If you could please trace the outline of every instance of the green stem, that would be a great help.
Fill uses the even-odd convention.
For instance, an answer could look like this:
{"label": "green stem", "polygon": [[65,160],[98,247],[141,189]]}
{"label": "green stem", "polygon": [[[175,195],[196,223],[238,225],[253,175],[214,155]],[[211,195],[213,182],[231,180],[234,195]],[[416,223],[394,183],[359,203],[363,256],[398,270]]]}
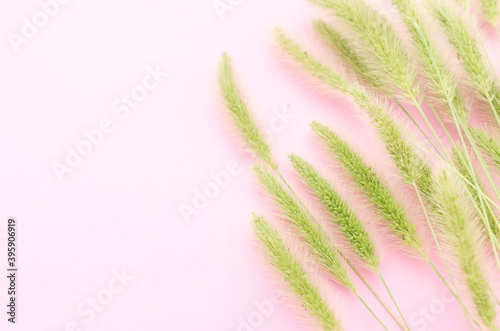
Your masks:
{"label": "green stem", "polygon": [[427,125],[438,142],[440,146],[444,152],[447,158],[451,164],[452,160],[446,149],[441,141],[441,140],[435,130],[431,123],[429,122],[428,118],[425,114],[419,102],[415,99],[413,101],[419,112],[424,119]]}
{"label": "green stem", "polygon": [[[491,230],[487,216],[486,208],[484,200],[480,192],[482,192],[477,176],[473,168],[472,161],[468,153],[464,153],[467,157],[465,161],[460,152],[459,156],[466,166],[472,179],[480,201],[480,210],[477,211],[483,222],[487,230],[494,254],[497,267],[500,273],[500,262],[497,250],[500,249],[494,235]],[[498,192],[495,184],[483,159],[467,126],[459,120],[453,103],[448,98],[448,103],[450,107],[454,121],[463,149],[467,151],[467,147],[462,132],[466,135],[469,142],[475,152],[476,156],[479,160],[483,167],[483,170],[486,172],[491,184],[496,192]],[[451,140],[455,147],[456,146],[453,140]],[[498,193],[497,196],[500,196]]]}
{"label": "green stem", "polygon": [[[424,97],[427,103],[430,107],[435,117],[438,121],[445,134],[446,134],[450,142],[455,146],[456,146],[446,127],[440,118],[432,104],[424,94]],[[443,162],[456,172],[456,174],[464,180],[467,184],[475,189],[475,185],[472,183],[459,173],[459,172],[453,165],[453,164],[441,158],[442,163]],[[500,210],[500,206],[499,206],[494,202],[481,190],[480,190],[479,194],[491,204],[495,206],[498,210]]]}
{"label": "green stem", "polygon": [[365,279],[360,273],[341,251],[339,251],[339,253],[346,262],[352,269],[365,285],[377,299],[382,305],[385,309],[402,329],[405,330],[405,328],[401,322],[378,295]]}
{"label": "green stem", "polygon": [[488,102],[491,109],[497,122],[497,124],[500,128],[500,118],[497,112],[500,111],[500,109],[496,110],[492,102],[492,97],[490,96],[488,96]]}
{"label": "green stem", "polygon": [[[462,148],[466,151],[466,159],[463,158],[462,153],[457,154],[466,167],[469,174],[473,181],[471,184],[472,188],[477,191],[480,204],[478,207],[472,196],[469,196],[473,202],[477,212],[487,230],[489,239],[491,243],[494,254],[497,267],[500,273],[500,262],[497,250],[500,250],[500,245],[497,238],[496,238],[491,229],[487,215],[486,204],[491,211],[491,206],[485,203],[484,198],[485,195],[480,186],[478,181],[476,172],[474,170],[471,159],[467,151],[467,147],[463,138],[461,129],[458,123],[458,119],[456,115],[456,111],[452,102],[448,102],[451,109],[456,127],[462,144]],[[455,148],[458,148],[436,111],[424,94],[425,99],[429,105],[448,138]],[[470,141],[472,139],[470,132],[467,127],[467,130],[469,139],[471,145],[476,141]],[[500,222],[497,220],[497,226],[500,226]],[[452,163],[451,158],[449,162]],[[465,127],[467,126],[463,125],[461,126]]]}
{"label": "green stem", "polygon": [[[424,213],[427,222],[434,240],[436,244],[440,257],[445,267],[449,277],[454,287],[456,288],[450,271],[447,263],[444,257],[443,253],[433,226],[428,214],[421,195],[417,185],[413,180],[412,185],[416,193],[421,207]],[[470,323],[468,315],[469,313],[463,303],[457,292],[457,299],[462,307],[463,310],[470,328],[472,331],[472,327]],[[436,270],[431,262],[431,267],[432,266],[436,272]],[[438,274],[444,282],[444,278],[441,277],[439,273]],[[427,261],[430,261],[427,256]],[[425,253],[423,257],[426,257]]]}
{"label": "green stem", "polygon": [[458,292],[454,283],[452,279],[451,278],[453,289],[452,288],[444,278],[439,271],[432,262],[426,254],[424,258],[429,264],[434,271],[449,290],[461,306],[467,319],[470,328],[472,329],[472,328],[469,321],[469,317],[470,317],[476,326],[480,327],[478,323],[470,314],[463,303],[458,295]]}
{"label": "green stem", "polygon": [[496,304],[500,306],[500,302],[494,292],[492,288],[490,287],[492,286],[488,286],[490,293],[494,299],[496,303]]}
{"label": "green stem", "polygon": [[410,328],[403,315],[398,305],[393,296],[380,271],[380,270],[377,269],[377,272],[384,286],[396,308],[403,321],[406,326],[407,330],[410,330]]}
{"label": "green stem", "polygon": [[356,292],[355,294],[357,297],[362,303],[369,311],[374,317],[381,325],[384,329],[388,331],[388,329],[376,315],[367,304]]}
{"label": "green stem", "polygon": [[[494,235],[491,229],[487,215],[486,206],[478,180],[468,153],[466,153],[467,159],[463,159],[462,153],[457,154],[466,167],[473,181],[473,188],[477,191],[480,202],[480,206],[477,206],[477,212],[484,224],[487,230],[489,238],[491,242],[497,266],[500,273],[500,262],[497,251],[500,247],[498,240]],[[439,122],[451,143],[456,147],[456,145],[434,108],[424,94],[425,98]],[[463,139],[460,128],[457,128],[464,150],[467,151],[467,147]],[[431,126],[425,115],[420,107],[417,107],[425,119],[427,124]],[[443,149],[442,144],[437,136],[436,132],[433,129],[432,131],[440,143]],[[454,116],[455,124],[459,120]],[[451,157],[445,152],[448,156],[451,164]],[[473,202],[474,200],[471,195],[469,197]],[[450,108],[454,106],[450,102]],[[492,207],[488,205],[490,211]],[[497,219],[497,223],[500,224]],[[475,201],[474,204],[476,206]]]}
{"label": "green stem", "polygon": [[392,98],[397,105],[401,108],[406,115],[414,124],[424,136],[438,154],[441,156],[441,154],[437,147],[436,147],[432,141],[425,132],[418,124],[410,114],[400,103],[396,98],[392,97]]}

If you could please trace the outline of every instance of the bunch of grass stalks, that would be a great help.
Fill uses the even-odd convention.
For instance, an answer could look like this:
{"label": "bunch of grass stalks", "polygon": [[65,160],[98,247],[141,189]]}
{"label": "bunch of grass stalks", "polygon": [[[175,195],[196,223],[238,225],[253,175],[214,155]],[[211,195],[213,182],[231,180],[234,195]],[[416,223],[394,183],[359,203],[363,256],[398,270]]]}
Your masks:
{"label": "bunch of grass stalks", "polygon": [[[495,296],[490,283],[492,275],[484,269],[494,260],[496,277],[500,276],[500,221],[500,191],[494,179],[500,168],[500,82],[481,38],[476,22],[471,20],[469,1],[446,2],[406,0],[392,0],[397,22],[389,22],[364,0],[309,0],[335,16],[336,25],[323,20],[314,21],[313,27],[325,46],[335,52],[338,71],[320,60],[279,29],[275,31],[276,41],[285,54],[324,85],[346,95],[356,107],[358,115],[369,120],[401,180],[418,203],[418,216],[425,219],[425,231],[433,240],[424,241],[413,216],[408,214],[404,204],[387,184],[387,174],[379,173],[354,146],[325,125],[314,121],[310,126],[332,157],[375,211],[379,221],[374,229],[370,229],[330,181],[327,173],[298,155],[290,155],[291,164],[307,189],[309,200],[321,205],[327,213],[327,218],[339,231],[338,236],[332,236],[281,173],[269,146],[248,108],[234,79],[230,59],[225,54],[220,62],[219,84],[225,107],[248,149],[254,157],[256,177],[274,206],[273,210],[296,236],[312,261],[332,280],[352,293],[383,328],[388,329],[383,317],[376,315],[359,293],[357,279],[371,292],[402,330],[411,330],[380,269],[381,256],[374,235],[381,233],[391,235],[393,245],[412,253],[410,257],[424,260],[453,295],[462,309],[469,329],[497,330]],[[321,288],[311,283],[301,265],[263,216],[253,216],[256,234],[272,264],[314,320],[326,330],[341,330],[341,324],[327,305]],[[369,271],[377,274],[397,311],[397,316],[363,275]],[[498,4],[496,0],[481,0],[482,12],[476,19],[484,18],[496,27],[498,20]],[[444,267],[437,268],[428,250],[436,252]],[[482,123],[472,125],[472,114]]]}

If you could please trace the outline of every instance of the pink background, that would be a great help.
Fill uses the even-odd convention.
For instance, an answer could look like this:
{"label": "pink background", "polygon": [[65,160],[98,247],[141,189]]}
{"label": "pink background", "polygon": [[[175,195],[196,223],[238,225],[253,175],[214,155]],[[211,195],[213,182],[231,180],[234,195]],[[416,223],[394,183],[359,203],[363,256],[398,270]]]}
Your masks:
{"label": "pink background", "polygon": [[[272,42],[272,30],[276,25],[304,40],[310,33],[310,21],[320,12],[304,0],[272,1],[233,1],[234,7],[220,19],[211,1],[110,0],[106,1],[74,0],[60,7],[58,13],[16,53],[7,38],[10,32],[20,34],[24,16],[29,19],[41,9],[37,1],[1,1],[0,6],[0,34],[4,36],[0,45],[0,158],[0,264],[5,271],[5,237],[7,217],[18,219],[18,324],[10,325],[3,310],[0,315],[0,329],[29,331],[70,330],[72,321],[82,330],[237,330],[241,320],[258,322],[252,330],[304,330],[307,326],[288,305],[274,305],[273,311],[261,320],[256,303],[268,302],[279,283],[271,281],[250,233],[251,211],[265,211],[265,205],[251,172],[251,161],[233,137],[217,98],[216,79],[217,64],[223,51],[230,53],[241,85],[263,127],[271,121],[276,111],[288,107],[295,116],[273,139],[273,150],[287,178],[293,178],[286,156],[293,151],[326,168],[326,164],[307,125],[314,119],[324,122],[359,146],[370,161],[385,159],[369,144],[365,126],[355,115],[354,107],[341,97],[327,96],[302,83],[304,78],[285,64]],[[458,304],[440,299],[444,287],[425,263],[412,259],[390,247],[381,248],[382,270],[413,330],[467,330]],[[94,130],[105,117],[112,121],[114,130],[60,182],[52,169],[54,162],[64,162],[67,147],[74,148],[84,137],[81,130]],[[324,289],[347,330],[379,330],[379,326],[355,298],[340,287],[332,285]],[[179,204],[191,204],[195,193],[213,181],[210,174],[224,170],[231,161],[238,165],[239,173],[187,224],[179,211]],[[170,73],[125,119],[110,110],[114,100],[143,82],[149,67]],[[135,277],[108,301],[89,323],[76,310],[90,298],[105,294],[116,270]],[[361,293],[393,331],[398,328],[357,281]],[[5,308],[7,280],[0,277],[0,306]],[[382,295],[384,290],[375,275],[363,272]],[[489,47],[498,54],[498,42],[490,35]]]}

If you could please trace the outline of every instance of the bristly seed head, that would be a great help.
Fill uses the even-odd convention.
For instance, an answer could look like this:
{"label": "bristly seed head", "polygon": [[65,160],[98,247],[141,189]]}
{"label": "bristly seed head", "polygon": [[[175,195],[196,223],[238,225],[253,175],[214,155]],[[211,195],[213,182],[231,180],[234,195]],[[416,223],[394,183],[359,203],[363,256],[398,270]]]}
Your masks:
{"label": "bristly seed head", "polygon": [[311,217],[299,204],[296,200],[270,172],[260,165],[255,165],[254,171],[261,184],[266,190],[270,198],[279,208],[282,212],[284,217],[291,223],[302,239],[306,242],[308,247],[314,254],[318,260],[322,268],[334,279],[340,284],[355,292],[355,286],[341,263],[333,242],[318,222]]}
{"label": "bristly seed head", "polygon": [[316,169],[310,164],[300,157],[292,154],[290,159],[294,167],[306,185],[310,187],[319,200],[328,211],[333,218],[334,222],[338,225],[346,239],[353,248],[355,252],[361,259],[363,263],[373,270],[378,270],[380,262],[379,258],[376,254],[376,247],[370,236],[357,216],[326,179],[320,175]]}
{"label": "bristly seed head", "polygon": [[403,208],[398,204],[388,188],[370,166],[366,164],[362,158],[348,143],[344,141],[336,134],[325,126],[313,121],[311,125],[313,129],[325,143],[329,150],[333,152],[344,167],[351,175],[360,188],[365,192],[377,209],[380,216],[387,221],[389,225],[396,237],[403,241],[406,246],[418,252],[422,252],[423,248],[422,244],[417,235],[415,226],[406,215]]}
{"label": "bristly seed head", "polygon": [[308,311],[325,330],[333,331],[342,330],[341,324],[322,297],[318,288],[309,281],[300,263],[296,261],[277,232],[267,223],[263,216],[254,214],[253,226],[259,240],[262,244],[268,257],[269,257],[273,266],[282,276],[284,280],[302,303],[302,307]]}
{"label": "bristly seed head", "polygon": [[227,109],[239,131],[252,152],[257,157],[273,168],[277,168],[273,160],[270,149],[259,127],[252,118],[246,103],[242,97],[234,79],[231,65],[231,61],[228,55],[224,54],[220,63],[219,76],[219,84]]}

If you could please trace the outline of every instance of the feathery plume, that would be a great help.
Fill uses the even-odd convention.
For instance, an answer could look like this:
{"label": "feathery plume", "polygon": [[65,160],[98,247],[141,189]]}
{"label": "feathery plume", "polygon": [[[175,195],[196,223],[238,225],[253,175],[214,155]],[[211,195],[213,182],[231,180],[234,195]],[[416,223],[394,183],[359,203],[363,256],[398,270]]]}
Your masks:
{"label": "feathery plume", "polygon": [[[454,147],[452,150],[454,157],[454,162],[457,170],[468,182],[472,183],[475,181],[472,177],[468,167],[464,162],[466,158],[464,150],[457,147]],[[486,214],[485,216],[489,224],[491,231],[497,237],[499,233],[498,222],[495,215],[492,210],[491,205],[488,206],[490,207],[486,209]],[[467,184],[467,188],[471,194],[475,204],[479,207],[481,206],[480,194],[475,187],[471,187]],[[484,191],[479,182],[479,188],[483,193]],[[487,233],[486,225],[484,225],[485,233]],[[484,203],[490,203],[484,199],[483,200]]]}
{"label": "feathery plume", "polygon": [[357,0],[309,0],[330,10],[354,31],[359,39],[364,43],[366,49],[369,53],[370,59],[374,59],[375,65],[370,66],[372,76],[380,77],[380,81],[383,81],[388,90],[394,95],[400,95],[404,98],[411,99],[417,98],[418,92],[415,86],[416,76],[414,67],[399,37],[388,23],[372,8],[363,1]]}
{"label": "feathery plume", "polygon": [[[269,195],[275,198],[274,202],[278,204],[286,216],[309,246],[318,259],[321,266],[328,272],[331,277],[353,292],[379,323],[387,330],[384,324],[357,293],[354,285],[336,255],[338,249],[313,217],[309,218],[306,207],[294,199],[291,194],[296,195],[278,170],[277,165],[272,162],[268,146],[263,143],[263,138],[256,139],[257,127],[251,119],[246,105],[242,101],[233,79],[230,71],[229,58],[223,58],[223,62],[228,61],[222,67],[223,71],[229,71],[229,75],[222,79],[221,88],[227,95],[225,97],[228,108],[235,119],[237,126],[242,130],[247,142],[257,156],[275,170],[284,184],[290,189],[290,193],[268,172],[258,165],[254,168],[264,187],[268,189]],[[392,312],[372,289],[350,261],[339,251],[338,251],[353,270],[382,304],[398,324],[402,325]],[[246,131],[251,131],[249,135]]]}
{"label": "feathery plume", "polygon": [[235,124],[238,128],[246,143],[250,148],[254,155],[262,160],[268,165],[275,169],[276,167],[272,157],[270,149],[263,135],[261,130],[252,118],[246,103],[242,98],[233,76],[230,57],[226,54],[224,54],[220,63],[219,76],[219,85],[227,108]]}
{"label": "feathery plume", "polygon": [[304,69],[308,71],[314,76],[333,88],[341,91],[351,97],[358,105],[361,109],[365,110],[385,144],[387,150],[397,167],[406,183],[411,183],[415,181],[419,184],[419,188],[424,191],[428,191],[429,181],[431,171],[424,161],[418,154],[414,147],[406,142],[402,130],[396,122],[392,119],[382,103],[368,93],[364,88],[357,84],[347,82],[339,75],[333,72],[327,67],[315,59],[292,40],[286,37],[281,32],[277,31],[277,37],[280,44],[286,53],[298,62]]}
{"label": "feathery plume", "polygon": [[254,214],[254,219],[253,226],[258,238],[263,245],[267,256],[269,257],[274,268],[280,273],[284,280],[291,288],[303,305],[322,327],[326,330],[342,330],[340,322],[335,316],[321,296],[320,292],[317,287],[310,282],[299,262],[297,262],[283,242],[279,235],[266,221],[263,216]]}
{"label": "feathery plume", "polygon": [[455,2],[457,2],[461,7],[465,9],[469,9],[470,5],[471,5],[471,1],[469,0],[455,0]]}
{"label": "feathery plume", "polygon": [[475,229],[476,223],[468,205],[468,201],[464,198],[463,193],[464,187],[460,185],[459,181],[444,170],[434,178],[432,197],[434,204],[434,216],[444,241],[448,249],[455,259],[457,265],[462,272],[465,278],[464,280],[471,295],[478,315],[484,324],[490,329],[495,330],[494,320],[496,315],[495,309],[489,291],[489,286],[482,272],[480,264],[482,260],[478,248],[479,237]]}
{"label": "feathery plume", "polygon": [[480,0],[483,14],[488,21],[493,25],[496,27],[498,23],[499,13],[498,0]]}
{"label": "feathery plume", "polygon": [[417,56],[422,67],[422,73],[430,87],[434,95],[447,110],[447,114],[451,119],[456,115],[461,124],[467,123],[468,117],[468,113],[460,97],[456,80],[452,72],[447,68],[430,37],[430,33],[421,17],[418,6],[411,0],[392,0],[392,3],[397,7],[403,18],[405,24],[414,41],[413,45]]}
{"label": "feathery plume", "polygon": [[295,42],[291,39],[285,36],[285,35],[280,29],[276,28],[274,31],[277,41],[280,46],[286,53],[314,76],[325,83],[341,91],[345,91],[348,87],[349,84],[339,75],[331,70],[320,62],[314,59],[309,53],[304,50]]}
{"label": "feathery plume", "polygon": [[310,164],[300,157],[292,154],[290,158],[292,164],[302,179],[313,191],[318,196],[319,200],[327,209],[332,216],[334,220],[339,226],[342,232],[357,254],[366,265],[373,270],[378,270],[380,262],[380,258],[376,254],[376,248],[369,234],[364,228],[357,216],[326,179],[320,175],[316,169]]}
{"label": "feathery plume", "polygon": [[487,155],[500,171],[500,142],[494,134],[490,134],[485,131],[487,130],[476,129],[478,128],[468,127],[475,141],[478,145]]}
{"label": "feathery plume", "polygon": [[379,76],[374,75],[369,66],[369,63],[365,61],[343,36],[331,26],[325,22],[320,20],[314,21],[314,27],[317,32],[322,38],[326,44],[334,49],[342,59],[347,67],[354,71],[356,75],[362,79],[363,81],[379,90],[384,90],[383,82],[380,80]]}
{"label": "feathery plume", "polygon": [[395,235],[407,246],[417,251],[422,252],[423,248],[421,242],[418,238],[414,224],[407,217],[403,209],[396,201],[387,187],[370,166],[368,166],[357,152],[337,135],[325,126],[313,121],[311,125],[314,131],[321,137],[328,147],[337,157],[341,163],[349,172],[356,182],[364,191],[376,207],[381,217],[387,220]]}
{"label": "feathery plume", "polygon": [[469,84],[480,98],[485,102],[489,103],[491,109],[497,117],[500,115],[500,91],[493,74],[487,67],[483,55],[478,45],[481,41],[477,40],[469,31],[476,28],[469,24],[468,26],[464,21],[465,17],[460,17],[456,10],[451,7],[439,2],[429,1],[428,3],[432,6],[432,10],[435,16],[444,30],[449,40],[455,47],[466,73]]}
{"label": "feathery plume", "polygon": [[261,184],[266,190],[274,203],[276,203],[286,218],[294,227],[300,236],[307,244],[318,260],[323,269],[329,272],[330,276],[340,284],[356,293],[355,286],[341,263],[337,253],[334,248],[334,244],[319,223],[312,219],[302,207],[297,203],[295,199],[270,172],[260,165],[256,165],[254,168],[255,173]]}

